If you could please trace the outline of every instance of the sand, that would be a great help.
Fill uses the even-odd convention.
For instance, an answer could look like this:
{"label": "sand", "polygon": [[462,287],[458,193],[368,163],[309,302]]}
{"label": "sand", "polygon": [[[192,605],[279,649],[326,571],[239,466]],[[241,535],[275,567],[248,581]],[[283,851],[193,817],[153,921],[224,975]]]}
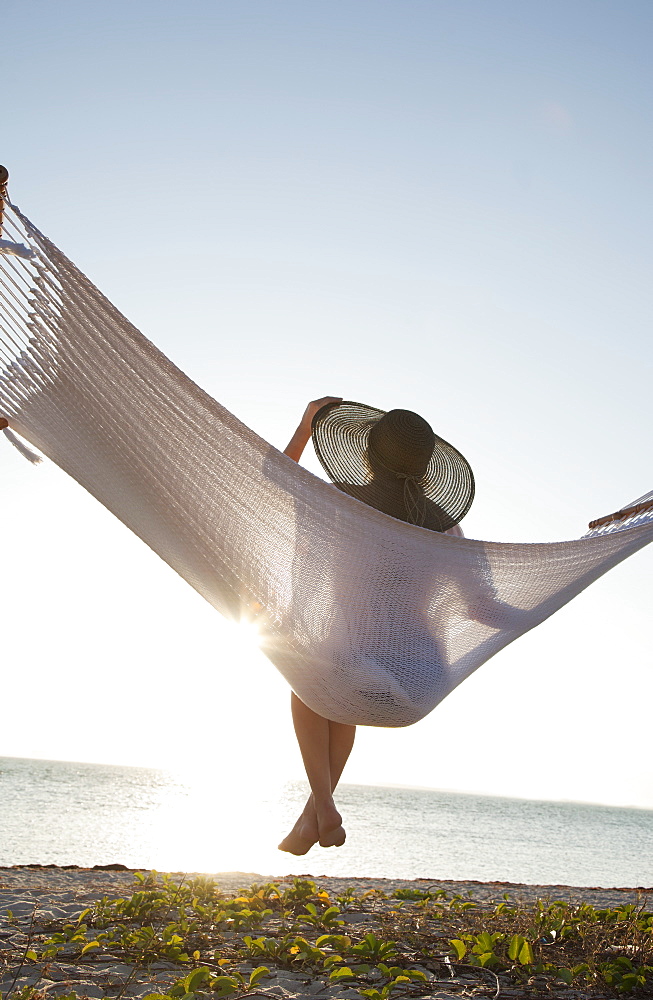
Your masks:
{"label": "sand", "polygon": [[[29,931],[50,934],[65,921],[73,922],[86,907],[102,897],[130,897],[138,888],[134,872],[117,866],[90,869],[33,866],[0,868],[0,992],[4,997],[22,987],[36,984],[46,997],[60,997],[74,990],[79,997],[99,998],[141,998],[153,992],[165,992],[184,972],[170,962],[157,962],[148,968],[136,969],[121,962],[103,960],[99,954],[72,965],[63,954],[46,964],[29,962],[19,969],[14,957],[25,950]],[[653,888],[592,888],[450,881],[335,878],[306,875],[334,897],[350,886],[358,893],[377,888],[389,896],[399,888],[442,889],[449,894],[469,894],[479,904],[499,903],[507,892],[514,902],[525,903],[540,899],[586,902],[598,907],[613,907],[626,903],[644,903],[648,909],[653,908]],[[304,972],[279,970],[259,984],[255,993],[291,1000],[325,997],[335,1000],[361,1000],[359,993],[345,984],[330,984],[326,978],[315,978]],[[254,873],[230,872],[208,876],[227,894],[268,882],[292,884],[294,876],[265,876]],[[494,994],[474,979],[444,988],[438,981],[428,985],[420,995],[436,998]],[[374,918],[361,907],[345,914],[348,925],[362,924]],[[502,991],[502,995],[520,996],[519,991]],[[242,970],[246,974],[254,966],[243,963]],[[565,994],[570,997],[583,995],[571,990]]]}

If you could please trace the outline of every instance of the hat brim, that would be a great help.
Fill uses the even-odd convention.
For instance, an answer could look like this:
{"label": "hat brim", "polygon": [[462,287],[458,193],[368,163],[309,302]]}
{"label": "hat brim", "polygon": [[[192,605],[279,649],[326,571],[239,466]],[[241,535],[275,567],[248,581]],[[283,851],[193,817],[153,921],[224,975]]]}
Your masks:
{"label": "hat brim", "polygon": [[[313,442],[318,459],[329,477],[341,490],[373,507],[402,520],[408,520],[403,498],[403,481],[389,470],[373,469],[368,459],[369,432],[387,411],[351,401],[325,404],[313,418],[312,427]],[[424,498],[424,515],[422,526],[431,530],[445,531],[459,523],[467,513],[473,501],[475,489],[474,476],[469,464],[459,451],[436,434],[433,453],[423,476],[414,481]]]}

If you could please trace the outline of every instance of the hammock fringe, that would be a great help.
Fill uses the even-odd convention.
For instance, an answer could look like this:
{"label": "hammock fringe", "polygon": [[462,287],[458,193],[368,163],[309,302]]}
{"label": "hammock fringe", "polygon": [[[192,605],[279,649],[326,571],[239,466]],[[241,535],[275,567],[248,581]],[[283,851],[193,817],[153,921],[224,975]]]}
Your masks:
{"label": "hammock fringe", "polygon": [[20,438],[9,428],[4,428],[3,433],[7,439],[28,462],[35,465],[41,464],[42,460],[42,456],[31,450],[24,441]]}

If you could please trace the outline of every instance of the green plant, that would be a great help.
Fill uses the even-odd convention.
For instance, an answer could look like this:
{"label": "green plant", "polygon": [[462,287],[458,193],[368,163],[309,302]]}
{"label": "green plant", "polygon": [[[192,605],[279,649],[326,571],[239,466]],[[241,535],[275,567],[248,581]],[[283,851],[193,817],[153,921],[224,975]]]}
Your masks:
{"label": "green plant", "polygon": [[600,974],[606,983],[611,986],[620,994],[634,991],[646,987],[649,974],[653,973],[653,966],[647,965],[636,966],[627,956],[621,956],[613,960],[601,963],[599,967]]}
{"label": "green plant", "polygon": [[[351,984],[370,1000],[386,1000],[397,993],[415,993],[426,977],[423,971],[411,967],[418,955],[426,968],[454,978],[473,967],[507,990],[517,987],[520,997],[572,987],[588,998],[594,995],[653,995],[653,914],[636,904],[600,909],[584,904],[542,900],[526,906],[513,903],[508,897],[486,908],[467,895],[448,896],[440,890],[402,889],[392,899],[375,889],[357,895],[347,888],[332,903],[328,893],[310,879],[295,879],[289,887],[267,882],[231,895],[221,892],[213,880],[204,877],[180,880],[154,873],[137,876],[134,894],[117,899],[99,897],[74,921],[53,922],[46,932],[31,925],[20,947],[3,951],[3,963],[15,978],[4,1000],[46,1000],[33,979],[35,962],[82,964],[105,957],[131,964],[134,972],[160,960],[178,967],[180,976],[167,993],[150,994],[172,1000],[191,1000],[195,997],[241,995],[256,988],[270,967],[301,969],[330,985]],[[355,904],[368,918],[365,934],[353,923],[343,935],[341,909]],[[254,974],[243,968],[243,963],[257,965]],[[31,982],[20,979],[26,965]]]}
{"label": "green plant", "polygon": [[177,980],[166,993],[150,993],[142,1000],[193,1000],[199,991],[204,992],[208,990],[220,997],[228,996],[238,992],[245,993],[255,988],[262,979],[269,974],[269,968],[261,966],[252,971],[246,979],[242,974],[236,971],[229,975],[213,976],[209,967],[201,967],[194,970],[186,976]]}
{"label": "green plant", "polygon": [[341,893],[340,895],[336,896],[336,901],[341,908],[344,909],[351,907],[356,903],[359,897],[356,891],[353,887],[346,887]]}
{"label": "green plant", "polygon": [[428,981],[425,974],[419,970],[409,969],[404,969],[400,967],[388,967],[381,963],[378,968],[384,977],[389,981],[379,989],[373,988],[359,989],[359,992],[370,1000],[385,1000],[398,988],[405,988],[416,982],[423,983]]}
{"label": "green plant", "polygon": [[299,914],[299,922],[305,924],[309,924],[319,929],[328,931],[345,923],[340,917],[340,909],[335,906],[328,907],[320,913],[314,903],[305,903],[305,913]]}
{"label": "green plant", "polygon": [[290,949],[294,946],[294,941],[285,935],[279,938],[265,937],[252,938],[250,935],[243,938],[243,953],[248,957],[257,959],[261,957],[282,964],[290,964],[292,957]]}
{"label": "green plant", "polygon": [[299,878],[295,878],[291,887],[285,888],[282,893],[282,901],[289,902],[293,901],[302,902],[317,895],[318,890],[315,882]]}
{"label": "green plant", "polygon": [[376,963],[385,959],[392,958],[397,954],[397,947],[395,943],[391,941],[384,941],[376,937],[374,933],[368,932],[360,942],[352,947],[352,954],[361,959],[370,961]]}

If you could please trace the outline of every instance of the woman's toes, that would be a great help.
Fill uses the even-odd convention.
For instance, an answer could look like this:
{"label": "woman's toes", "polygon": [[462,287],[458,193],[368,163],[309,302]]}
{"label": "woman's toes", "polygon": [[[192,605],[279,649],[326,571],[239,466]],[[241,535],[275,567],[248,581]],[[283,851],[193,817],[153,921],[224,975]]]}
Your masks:
{"label": "woman's toes", "polygon": [[298,819],[290,834],[279,843],[278,848],[280,850],[300,856],[306,854],[310,849],[318,840],[318,831],[316,821],[312,818],[307,818],[303,813]]}
{"label": "woman's toes", "polygon": [[346,833],[341,824],[339,826],[320,834],[319,842],[321,847],[338,847],[344,845],[346,838]]}

